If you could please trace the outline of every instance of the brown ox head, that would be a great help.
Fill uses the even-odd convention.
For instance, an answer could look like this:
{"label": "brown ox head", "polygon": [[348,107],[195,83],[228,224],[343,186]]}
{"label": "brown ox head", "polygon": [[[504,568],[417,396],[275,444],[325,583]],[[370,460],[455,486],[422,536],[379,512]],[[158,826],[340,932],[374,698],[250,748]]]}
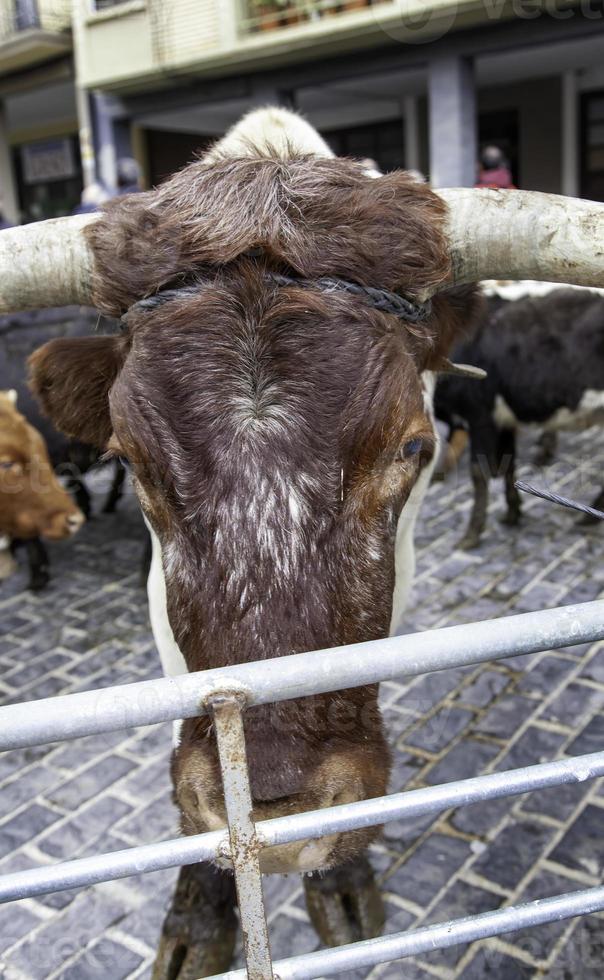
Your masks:
{"label": "brown ox head", "polygon": [[[389,633],[394,581],[394,547],[398,516],[436,447],[421,374],[439,361],[472,312],[473,290],[435,300],[432,318],[416,328],[370,306],[363,298],[301,285],[278,285],[270,273],[288,273],[309,283],[327,274],[416,296],[445,280],[450,269],[443,229],[444,205],[427,189],[401,173],[375,180],[344,160],[247,160],[194,164],[154,192],[111,204],[89,235],[97,266],[95,305],[112,314],[126,313],[124,336],[52,341],[32,357],[32,379],[45,408],[59,429],[129,459],[142,508],[162,547],[169,621],[190,671],[379,638]],[[246,738],[256,815],[264,817],[376,796],[385,792],[390,762],[373,687],[250,709],[246,714]],[[175,787],[187,830],[198,832],[225,823],[217,751],[208,717],[186,721],[174,762]],[[370,838],[368,831],[330,841],[290,847],[266,867],[318,867],[344,859]]]}
{"label": "brown ox head", "polygon": [[40,536],[48,540],[59,540],[69,537],[79,529],[84,520],[84,516],[58,481],[52,468],[43,437],[17,410],[15,391],[0,392],[0,535],[24,539]]}
{"label": "brown ox head", "polygon": [[[539,203],[521,214],[526,244],[521,259],[511,250],[509,234],[491,254],[484,246],[486,224],[461,194],[456,217],[431,190],[400,173],[373,179],[352,162],[315,158],[241,158],[194,163],[155,191],[112,202],[79,238],[53,287],[53,300],[88,296],[106,314],[126,314],[123,336],[53,341],[32,357],[32,382],[54,423],[69,434],[129,458],[140,503],[162,547],[169,622],[190,671],[377,638],[387,634],[391,614],[397,520],[434,453],[434,433],[424,391],[425,372],[438,367],[456,335],[470,320],[475,299],[472,287],[434,296],[431,317],[420,325],[407,324],[356,296],[312,287],[318,277],[331,276],[424,299],[452,281],[466,282],[487,274],[493,263],[507,274],[531,260],[556,278],[556,249],[549,224],[540,225]],[[246,732],[255,815],[265,817],[378,795],[384,793],[390,764],[373,686],[247,710]],[[172,768],[185,831],[221,826],[225,819],[214,734],[208,717],[186,721]],[[328,867],[358,852],[373,832],[359,831],[310,845],[293,845],[267,861],[265,870]],[[30,304],[43,291],[38,265],[30,263],[19,281]],[[49,244],[63,255],[68,228],[34,231],[39,250]],[[505,201],[483,195],[480,199],[500,221],[505,219]],[[578,236],[564,253],[564,269],[581,250]],[[540,227],[544,249],[528,249],[528,239]],[[275,273],[300,278],[305,284],[279,285]]]}

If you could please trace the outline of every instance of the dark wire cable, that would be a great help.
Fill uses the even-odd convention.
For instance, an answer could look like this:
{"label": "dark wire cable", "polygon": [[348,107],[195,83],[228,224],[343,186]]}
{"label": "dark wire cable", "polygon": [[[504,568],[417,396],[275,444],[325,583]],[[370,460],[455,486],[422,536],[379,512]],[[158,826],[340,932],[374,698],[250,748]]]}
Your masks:
{"label": "dark wire cable", "polygon": [[600,520],[604,520],[604,513],[587,505],[576,502],[558,494],[536,488],[530,485],[520,481],[516,481],[515,484],[516,489],[522,492],[528,493],[540,498],[583,513]]}

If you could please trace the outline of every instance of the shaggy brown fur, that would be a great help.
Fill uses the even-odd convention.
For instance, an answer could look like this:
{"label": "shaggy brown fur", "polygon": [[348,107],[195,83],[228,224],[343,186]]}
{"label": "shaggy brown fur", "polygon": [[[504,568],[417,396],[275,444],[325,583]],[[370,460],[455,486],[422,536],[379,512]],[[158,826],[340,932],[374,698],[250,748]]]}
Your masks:
{"label": "shaggy brown fur", "polygon": [[402,171],[374,179],[366,175],[359,163],[340,159],[299,158],[286,161],[252,158],[208,164],[201,161],[190,164],[154,191],[128,196],[105,205],[103,219],[88,226],[87,235],[95,255],[94,299],[96,307],[113,316],[123,313],[133,302],[204,267],[224,265],[250,249],[262,248],[273,266],[285,266],[306,278],[332,275],[418,297],[447,280],[450,264],[443,228],[446,209],[442,200]]}
{"label": "shaggy brown fur", "polygon": [[61,338],[55,339],[34,352],[29,361],[30,374],[35,392],[44,410],[59,430],[72,437],[104,450],[111,435],[112,426],[108,411],[108,395],[123,363],[128,344],[123,337],[99,336],[73,339]]}
{"label": "shaggy brown fur", "polygon": [[74,534],[83,523],[84,517],[70,496],[57,479],[51,466],[45,442],[40,433],[20,414],[11,398],[5,392],[0,392],[0,534],[19,539],[30,539],[41,536],[48,540],[61,540]]}

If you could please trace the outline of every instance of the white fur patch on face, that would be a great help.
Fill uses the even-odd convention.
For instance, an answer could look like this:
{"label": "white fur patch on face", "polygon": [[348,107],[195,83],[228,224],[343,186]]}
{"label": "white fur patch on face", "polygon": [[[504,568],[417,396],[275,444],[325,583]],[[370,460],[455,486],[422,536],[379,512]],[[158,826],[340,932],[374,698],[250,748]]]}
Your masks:
{"label": "white fur patch on face", "polygon": [[[239,545],[243,528],[253,536],[256,560],[274,566],[276,583],[282,588],[289,580],[293,584],[312,548],[305,531],[312,519],[311,497],[314,489],[312,479],[303,473],[296,474],[296,485],[292,486],[288,474],[276,468],[268,473],[261,472],[251,456],[242,456],[238,464],[239,470],[240,490],[223,498],[216,507],[216,528],[214,534],[214,548],[216,560],[229,567],[230,571],[227,587],[230,595],[242,606],[250,599],[254,599],[254,608],[258,614],[262,611],[249,576],[249,565],[242,555]],[[270,590],[264,593],[264,598],[270,599]]]}
{"label": "white fur patch on face", "polygon": [[150,616],[153,635],[159,652],[163,670],[166,676],[177,676],[188,672],[184,657],[177,644],[167,615],[167,598],[161,545],[157,536],[145,518],[145,522],[149,531],[152,542],[152,561],[147,586]]}
{"label": "white fur patch on face", "polygon": [[[175,676],[189,672],[184,657],[175,640],[167,611],[167,597],[161,545],[158,538],[145,517],[144,518],[152,543],[152,559],[147,586],[150,621],[155,643],[158,650],[163,671],[165,676]],[[176,747],[179,743],[182,721],[178,720],[173,723],[173,742]]]}
{"label": "white fur patch on face", "polygon": [[[438,455],[438,449],[436,449],[433,458],[423,469],[399,517],[397,526],[395,550],[395,582],[389,635],[396,635],[403,625],[403,619],[415,572],[414,530],[417,518],[431,479]],[[436,375],[432,372],[423,372],[422,383],[424,391],[424,404],[426,412],[431,420],[437,446],[439,438],[433,412],[433,398],[436,382]]]}

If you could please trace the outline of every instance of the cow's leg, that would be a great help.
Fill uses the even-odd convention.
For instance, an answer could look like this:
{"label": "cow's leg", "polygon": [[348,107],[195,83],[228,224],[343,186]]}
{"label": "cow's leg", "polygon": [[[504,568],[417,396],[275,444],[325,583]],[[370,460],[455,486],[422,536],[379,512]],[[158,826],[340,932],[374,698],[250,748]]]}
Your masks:
{"label": "cow's leg", "polygon": [[39,538],[33,538],[25,542],[26,551],[29,565],[29,575],[30,573],[28,588],[33,592],[41,591],[50,582],[49,559],[48,554],[45,547]]}
{"label": "cow's leg", "polygon": [[171,907],[164,922],[158,951],[152,974],[152,980],[195,980],[227,971],[232,964],[237,932],[237,918],[235,913],[236,897],[234,879],[231,873],[220,870],[206,862],[181,868]]}
{"label": "cow's leg", "polygon": [[385,919],[383,901],[376,883],[373,871],[366,854],[352,862],[329,871],[308,874],[303,878],[307,908],[312,923],[323,943],[329,946],[336,946],[364,939],[374,938],[382,933]]}
{"label": "cow's leg", "polygon": [[534,463],[538,466],[548,466],[554,461],[557,447],[557,433],[552,430],[544,430],[540,436],[537,445],[538,447],[534,457]]}
{"label": "cow's leg", "polygon": [[444,461],[443,472],[444,476],[457,469],[461,458],[468,445],[469,437],[467,430],[464,428],[454,428],[449,435]]}
{"label": "cow's leg", "polygon": [[489,473],[485,461],[475,460],[471,462],[471,476],[473,488],[473,506],[469,522],[464,536],[459,543],[458,547],[467,550],[477,547],[486,524],[489,492]]}
{"label": "cow's leg", "polygon": [[67,489],[74,496],[77,505],[88,521],[92,517],[91,505],[91,498],[83,478],[79,476],[70,475],[67,481]]}
{"label": "cow's leg", "polygon": [[8,537],[0,535],[0,583],[10,577],[16,571],[17,566],[13,556],[13,551],[11,547],[11,541]]}
{"label": "cow's leg", "polygon": [[69,442],[68,452],[69,470],[66,474],[67,478],[67,488],[73,495],[78,506],[88,521],[92,517],[91,504],[91,498],[84,480],[84,475],[98,459],[98,452],[91,447],[72,438]]}
{"label": "cow's leg", "polygon": [[123,488],[126,472],[125,468],[120,461],[115,459],[115,470],[111,486],[106,500],[102,509],[102,513],[109,514],[114,513],[117,505],[122,496]]}
{"label": "cow's leg", "polygon": [[516,446],[514,429],[502,429],[500,436],[500,457],[505,468],[504,476],[507,507],[502,523],[511,526],[517,526],[520,521],[521,513],[521,504],[520,495],[515,486],[515,454]]}

